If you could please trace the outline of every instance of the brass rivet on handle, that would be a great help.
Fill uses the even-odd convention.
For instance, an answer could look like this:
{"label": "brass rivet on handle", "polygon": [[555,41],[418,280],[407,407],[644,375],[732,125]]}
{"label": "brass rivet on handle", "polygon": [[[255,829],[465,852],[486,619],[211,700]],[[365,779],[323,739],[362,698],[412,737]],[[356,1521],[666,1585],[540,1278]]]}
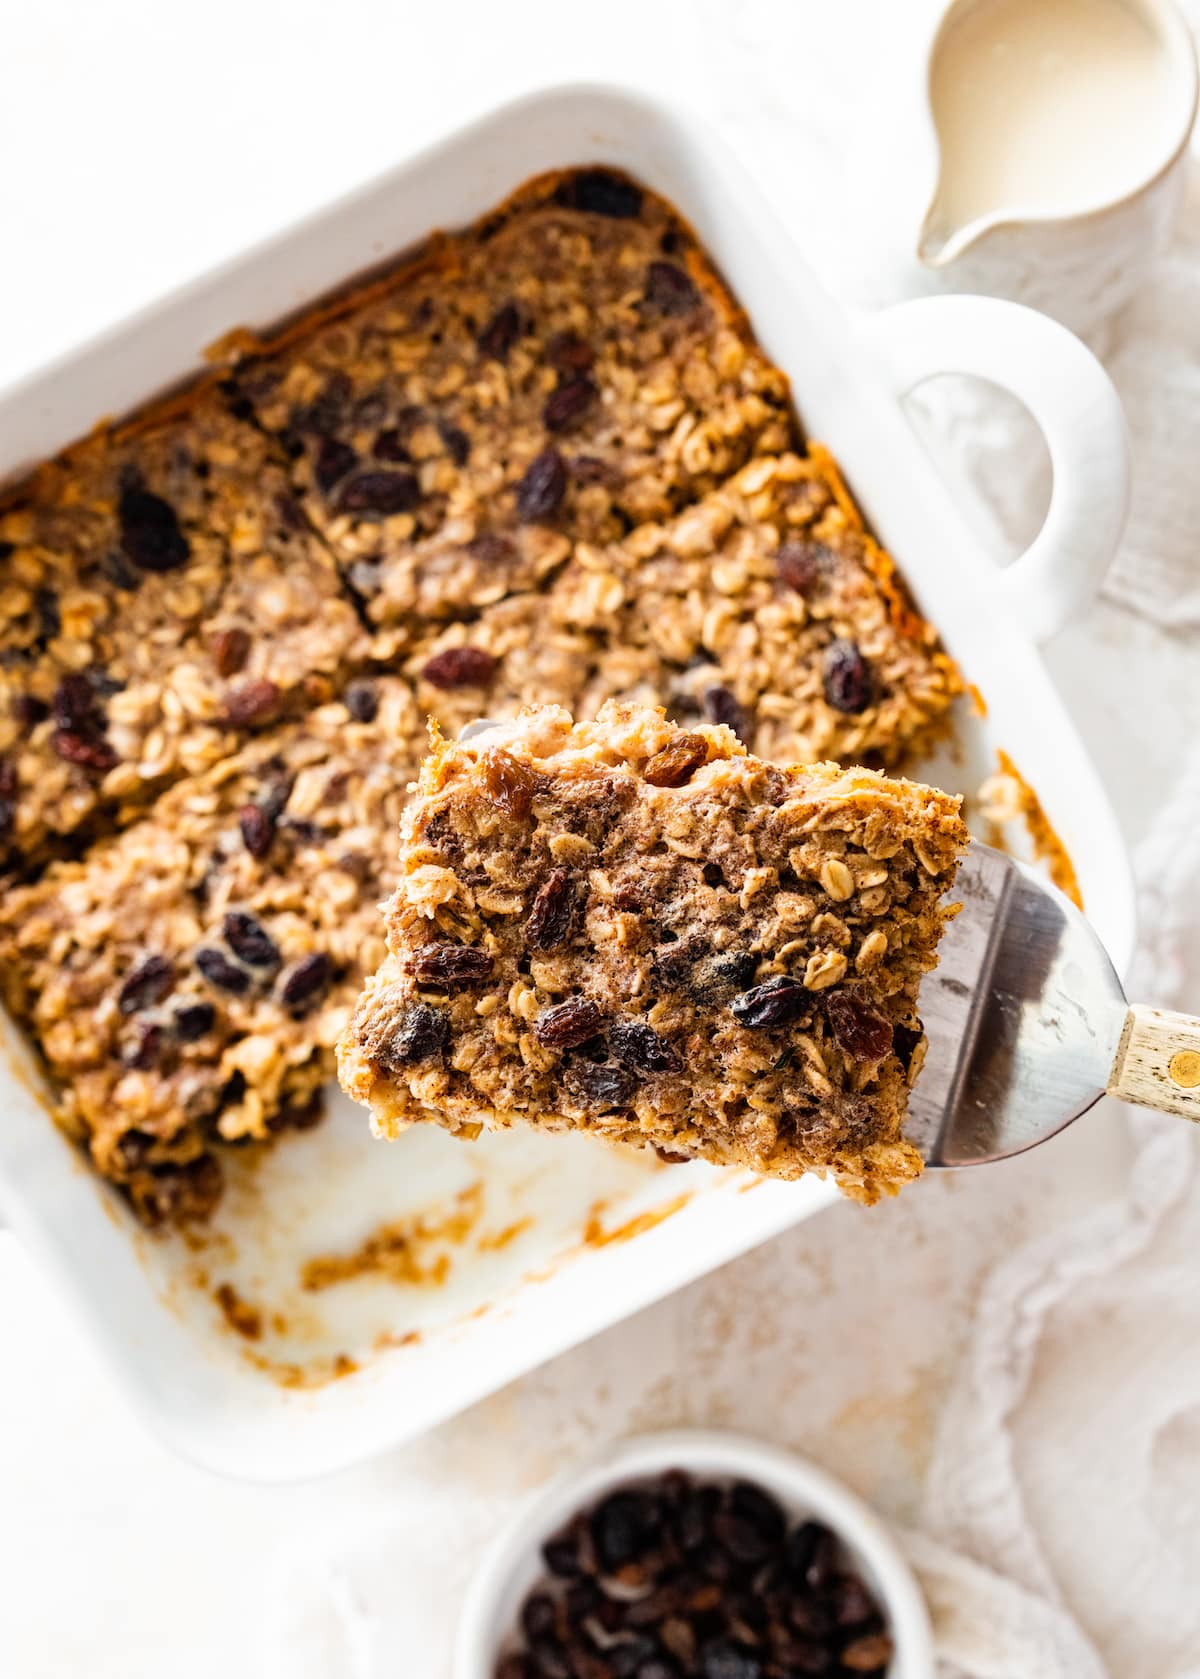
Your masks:
{"label": "brass rivet on handle", "polygon": [[1179,1050],[1171,1059],[1168,1066],[1168,1072],[1171,1079],[1176,1085],[1189,1090],[1200,1085],[1200,1052],[1193,1050]]}

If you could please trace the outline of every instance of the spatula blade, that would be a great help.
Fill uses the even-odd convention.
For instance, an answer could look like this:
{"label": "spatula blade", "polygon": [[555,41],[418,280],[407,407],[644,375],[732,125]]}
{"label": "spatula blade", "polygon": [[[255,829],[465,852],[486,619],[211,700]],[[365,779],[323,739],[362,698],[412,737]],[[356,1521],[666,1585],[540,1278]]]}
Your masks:
{"label": "spatula blade", "polygon": [[939,966],[922,983],[919,1006],[930,1047],[913,1089],[905,1131],[930,1166],[965,1166],[1012,1156],[1044,1141],[1090,1108],[1104,1092],[1127,1010],[1124,995],[1111,961],[1087,920],[1061,892],[1028,866],[975,841],[947,898],[964,904],[939,946]]}

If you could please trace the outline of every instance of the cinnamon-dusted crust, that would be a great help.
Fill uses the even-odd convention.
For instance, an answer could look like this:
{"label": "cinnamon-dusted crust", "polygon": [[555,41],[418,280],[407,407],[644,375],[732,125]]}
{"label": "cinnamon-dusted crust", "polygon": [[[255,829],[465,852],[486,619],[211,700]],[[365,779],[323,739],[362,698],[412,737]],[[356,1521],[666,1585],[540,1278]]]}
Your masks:
{"label": "cinnamon-dusted crust", "polygon": [[917,1175],[921,1160],[901,1134],[909,1083],[924,1053],[916,996],[948,915],[942,901],[967,840],[956,797],[870,771],[824,763],[782,770],[748,755],[727,727],[678,728],[655,709],[608,704],[594,723],[574,724],[561,708],[531,708],[515,722],[460,743],[437,740],[403,821],[400,883],[387,912],[387,959],[368,983],[338,1050],[343,1088],[370,1107],[376,1131],[388,1137],[421,1120],[470,1136],[482,1125],[577,1129],[784,1178],[829,1171],[847,1194],[870,1203]]}

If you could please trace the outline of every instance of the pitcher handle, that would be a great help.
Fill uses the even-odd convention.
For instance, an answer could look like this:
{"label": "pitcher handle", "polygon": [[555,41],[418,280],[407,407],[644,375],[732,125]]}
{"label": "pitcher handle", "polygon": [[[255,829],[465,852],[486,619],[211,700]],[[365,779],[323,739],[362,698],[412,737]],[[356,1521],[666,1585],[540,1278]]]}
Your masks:
{"label": "pitcher handle", "polygon": [[1050,503],[1042,528],[1025,551],[995,579],[1036,641],[1046,641],[1089,606],[1115,554],[1128,513],[1131,473],[1129,437],[1120,400],[1105,370],[1087,347],[1064,327],[1026,306],[987,297],[957,295],[910,300],[885,309],[865,323],[863,333],[895,395],[900,399],[928,379],[943,373],[975,375],[1010,392],[1026,406],[1044,435],[1052,462],[1053,480]]}

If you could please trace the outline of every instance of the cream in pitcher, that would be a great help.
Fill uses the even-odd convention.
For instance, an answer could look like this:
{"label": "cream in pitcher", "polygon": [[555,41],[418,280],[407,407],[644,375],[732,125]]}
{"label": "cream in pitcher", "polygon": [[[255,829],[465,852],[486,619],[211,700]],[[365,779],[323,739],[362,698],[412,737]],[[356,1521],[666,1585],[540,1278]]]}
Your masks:
{"label": "cream in pitcher", "polygon": [[948,13],[930,65],[929,94],[941,154],[937,190],[921,231],[919,256],[934,267],[950,260],[986,227],[1005,219],[1036,219],[1078,215],[1138,190],[1160,165],[1180,119],[1170,92],[1173,70],[1170,48],[1158,26],[1156,8],[1130,0],[960,0]]}

